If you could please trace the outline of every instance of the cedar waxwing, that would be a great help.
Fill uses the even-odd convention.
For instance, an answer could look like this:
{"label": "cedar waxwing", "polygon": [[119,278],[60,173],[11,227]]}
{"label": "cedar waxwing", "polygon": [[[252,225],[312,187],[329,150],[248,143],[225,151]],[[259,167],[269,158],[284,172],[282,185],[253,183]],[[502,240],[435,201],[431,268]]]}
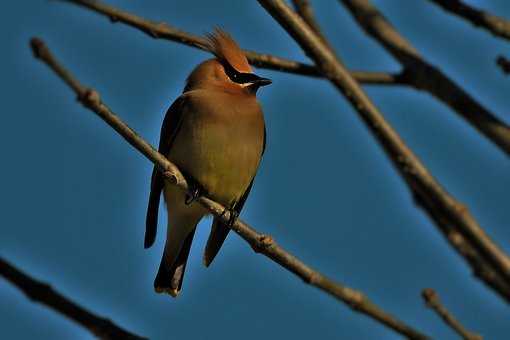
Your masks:
{"label": "cedar waxwing", "polygon": [[[156,292],[169,294],[175,298],[181,290],[184,273],[196,226],[208,211],[194,200],[200,195],[205,195],[227,207],[232,214],[231,224],[241,211],[249,193],[265,147],[265,125],[262,111],[255,95],[259,87],[269,85],[271,81],[254,74],[244,54],[235,41],[226,33],[218,29],[207,37],[207,49],[216,56],[197,66],[188,77],[183,93],[168,109],[161,128],[159,152],[163,154],[183,172],[192,190],[187,195],[176,187],[165,183],[161,173],[155,167],[152,176],[146,223],[145,248],[151,247],[155,240],[160,196],[163,190],[168,214],[168,223],[166,244],[154,285]],[[221,247],[230,229],[215,217],[206,246],[203,259],[205,266],[209,266]]]}

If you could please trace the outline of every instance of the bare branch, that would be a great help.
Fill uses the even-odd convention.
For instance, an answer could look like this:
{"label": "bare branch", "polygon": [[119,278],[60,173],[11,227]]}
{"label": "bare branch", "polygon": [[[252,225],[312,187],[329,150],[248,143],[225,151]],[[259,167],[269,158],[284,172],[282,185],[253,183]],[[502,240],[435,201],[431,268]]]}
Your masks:
{"label": "bare branch", "polygon": [[483,340],[483,338],[479,335],[471,332],[466,329],[462,325],[442,304],[437,293],[433,289],[427,288],[422,291],[422,296],[426,303],[428,307],[434,310],[444,321],[448,325],[464,339],[467,340]]}
{"label": "bare branch", "polygon": [[292,2],[296,11],[309,26],[317,35],[321,40],[329,49],[333,51],[331,46],[321,30],[320,27],[315,18],[314,12],[309,0],[292,0]]}
{"label": "bare branch", "polygon": [[476,27],[484,28],[495,36],[510,40],[510,21],[498,16],[486,12],[464,3],[459,0],[428,0],[433,3],[434,3],[442,8],[446,11],[456,15],[466,20]]}
{"label": "bare branch", "polygon": [[308,56],[312,58],[323,73],[350,102],[356,111],[379,142],[408,185],[416,199],[434,220],[440,219],[460,233],[465,239],[469,241],[486,262],[490,264],[494,271],[501,275],[504,283],[508,285],[510,274],[510,260],[506,255],[485,233],[464,205],[457,201],[443,189],[409,148],[405,144],[395,130],[390,126],[359,85],[350,75],[339,59],[328,48],[324,46],[314,33],[298,15],[281,0],[258,0],[267,11],[279,22],[298,43]]}
{"label": "bare branch", "polygon": [[98,316],[88,311],[54,290],[52,287],[45,283],[36,280],[30,277],[0,257],[0,275],[10,282],[23,292],[29,299],[47,306],[60,313],[80,325],[99,338],[104,339],[147,339],[129,332],[121,328],[108,319]]}
{"label": "bare branch", "polygon": [[[59,0],[84,7],[109,18],[113,22],[120,22],[137,29],[145,33],[152,38],[157,39],[162,39],[179,43],[189,46],[204,50],[204,38],[182,31],[162,22],[158,23],[150,21],[135,15],[105,4],[99,1],[83,0]],[[322,77],[315,67],[315,66],[290,60],[267,54],[263,54],[252,51],[245,50],[248,59],[251,64],[257,67],[289,73],[307,76],[318,77]],[[378,85],[398,85],[402,83],[401,75],[378,72],[374,72],[352,71],[353,75],[360,83]]]}
{"label": "bare branch", "polygon": [[402,73],[391,73],[377,72],[355,71],[350,71],[353,78],[360,83],[364,85],[407,85],[407,80]]}
{"label": "bare branch", "polygon": [[490,287],[496,291],[500,296],[508,302],[510,302],[510,286],[487,262],[477,251],[472,245],[457,229],[453,224],[449,221],[428,202],[419,200],[421,199],[417,195],[415,198],[417,204],[423,208],[428,213],[430,218],[435,222],[439,230],[455,251],[466,260],[471,267],[474,275],[478,278],[486,283]]}
{"label": "bare branch", "polygon": [[[410,84],[418,88],[423,88],[452,106],[460,113],[475,123],[488,134],[491,134],[494,139],[505,151],[510,152],[510,130],[507,126],[500,122],[483,108],[453,82],[445,76],[436,68],[427,63],[418,53],[411,44],[400,35],[374,6],[367,0],[341,0],[351,12],[362,28],[371,36],[378,41],[397,59],[406,67],[404,74]],[[480,262],[488,262],[498,274],[502,276],[503,281],[509,286],[510,261],[506,255],[494,244],[472,218],[462,204],[454,201],[450,202],[452,210],[457,211],[454,215],[434,211],[435,201],[428,202],[423,196],[417,200],[427,211],[436,224],[446,224],[459,231],[485,260]],[[444,222],[439,222],[440,216],[444,216]],[[505,294],[507,301],[509,296]],[[455,247],[450,240],[450,244]],[[476,274],[478,270],[474,268]],[[493,287],[492,283],[488,284]]]}
{"label": "bare branch", "polygon": [[455,83],[443,74],[441,70],[426,61],[410,43],[398,33],[385,17],[367,0],[339,0],[344,4],[367,34],[383,45],[402,65],[405,69],[404,74],[408,84],[420,90],[426,91],[450,107],[480,132],[501,148],[506,154],[510,154],[510,127],[499,119],[491,112],[485,108]]}
{"label": "bare branch", "polygon": [[[381,309],[373,303],[362,293],[334,281],[314,270],[286,251],[275,242],[271,236],[261,234],[247,224],[237,219],[231,228],[251,245],[253,249],[271,259],[299,277],[306,283],[316,287],[346,304],[352,309],[368,316],[378,321],[384,325],[414,339],[426,339],[427,337]],[[43,42],[35,37],[30,43],[36,57],[44,62],[72,88],[79,100],[85,107],[94,112],[114,129],[129,143],[156,165],[163,173],[166,180],[177,186],[184,191],[188,191],[188,185],[180,170],[131,129],[102,102],[98,93],[94,90],[85,87],[57,62]],[[231,214],[220,204],[202,196],[196,199],[214,215],[219,218],[227,225]]]}

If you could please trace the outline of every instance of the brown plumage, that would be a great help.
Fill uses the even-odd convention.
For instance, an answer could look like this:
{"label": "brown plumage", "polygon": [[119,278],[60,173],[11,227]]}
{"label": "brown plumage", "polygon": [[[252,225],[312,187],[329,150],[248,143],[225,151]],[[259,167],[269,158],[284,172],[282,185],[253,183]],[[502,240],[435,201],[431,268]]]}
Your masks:
{"label": "brown plumage", "polygon": [[227,63],[239,72],[247,73],[251,73],[252,70],[244,54],[238,44],[234,41],[230,35],[222,30],[217,28],[214,33],[206,35],[207,39],[207,48],[220,60]]}
{"label": "brown plumage", "polygon": [[[207,36],[208,48],[217,57],[199,64],[188,77],[183,93],[169,108],[162,125],[159,150],[179,167],[190,183],[204,194],[236,212],[240,212],[247,198],[265,146],[265,131],[263,115],[255,95],[259,87],[271,83],[268,79],[261,78],[253,74],[244,54],[235,41],[225,32],[218,30]],[[168,230],[164,253],[154,285],[157,292],[165,292],[175,297],[181,289],[186,263],[197,224],[207,212],[199,203],[185,204],[186,195],[174,186],[165,183],[159,170],[153,169],[146,224],[145,247],[150,247],[155,241],[160,193],[164,193],[168,215]],[[215,217],[204,255],[204,264],[208,266],[217,254],[230,229]]]}

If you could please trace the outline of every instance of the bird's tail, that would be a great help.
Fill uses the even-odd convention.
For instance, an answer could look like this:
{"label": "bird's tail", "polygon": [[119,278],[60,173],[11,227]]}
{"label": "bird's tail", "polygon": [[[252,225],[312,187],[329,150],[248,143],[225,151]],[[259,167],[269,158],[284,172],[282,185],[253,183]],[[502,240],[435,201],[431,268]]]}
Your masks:
{"label": "bird's tail", "polygon": [[166,243],[164,252],[157,275],[154,282],[154,288],[157,293],[166,293],[176,298],[181,289],[186,265],[194,235],[195,233],[196,225],[194,225],[192,230],[186,235],[184,235],[184,241],[180,242],[178,235],[172,235],[169,237],[175,237],[172,239],[168,239]]}
{"label": "bird's tail", "polygon": [[211,230],[206,246],[203,258],[203,262],[206,267],[210,265],[218,253],[225,240],[228,235],[230,228],[223,224],[220,219],[214,218]]}

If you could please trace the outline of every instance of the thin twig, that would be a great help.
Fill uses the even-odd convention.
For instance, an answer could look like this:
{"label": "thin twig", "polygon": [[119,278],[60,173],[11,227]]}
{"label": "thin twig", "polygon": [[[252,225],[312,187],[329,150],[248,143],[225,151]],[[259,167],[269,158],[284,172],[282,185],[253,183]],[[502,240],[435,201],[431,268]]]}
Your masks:
{"label": "thin twig", "polygon": [[441,220],[451,226],[472,244],[486,262],[490,263],[493,269],[502,276],[503,281],[508,287],[510,272],[510,260],[506,255],[485,233],[464,205],[454,199],[432,176],[421,162],[405,144],[395,130],[391,127],[358,84],[350,75],[340,60],[326,47],[320,41],[315,34],[297,14],[281,0],[258,0],[267,11],[277,20],[298,43],[308,56],[312,58],[323,73],[350,102],[356,111],[379,142],[408,185],[415,198],[436,221]]}
{"label": "thin twig", "polygon": [[469,331],[447,310],[441,302],[437,293],[433,289],[427,288],[422,291],[422,296],[426,303],[428,307],[432,309],[443,319],[445,323],[461,336],[464,340],[483,340],[482,336],[475,333]]}
{"label": "thin twig", "polygon": [[476,27],[479,27],[487,30],[495,36],[510,40],[510,21],[498,16],[492,14],[486,11],[481,10],[467,4],[459,0],[428,0],[433,3],[434,3],[444,9],[444,10],[463,18]]}
{"label": "thin twig", "polygon": [[332,47],[329,42],[324,35],[318,23],[315,18],[314,12],[309,0],[292,0],[292,2],[296,11],[310,27],[317,35],[321,40],[329,49],[333,51]]}
{"label": "thin twig", "polygon": [[420,90],[426,91],[451,108],[489,139],[501,148],[506,154],[510,156],[510,127],[491,112],[480,104],[459,86],[450,79],[438,68],[426,61],[410,43],[400,35],[384,16],[367,0],[338,0],[344,4],[367,34],[383,45],[404,67],[404,76],[408,84]]}
{"label": "thin twig", "polygon": [[147,339],[127,331],[116,325],[108,319],[96,315],[83,308],[54,290],[52,287],[45,283],[35,280],[15,267],[4,259],[0,257],[0,275],[10,282],[23,292],[29,299],[47,306],[51,308],[80,325],[99,338],[104,339]]}
{"label": "thin twig", "polygon": [[[137,29],[145,33],[152,38],[157,39],[162,39],[179,43],[189,46],[204,50],[204,38],[180,30],[162,22],[157,23],[108,5],[99,1],[83,0],[59,0],[59,1],[71,3],[89,9],[110,19],[113,23],[120,22]],[[263,54],[252,51],[245,50],[248,59],[251,64],[257,67],[289,73],[315,77],[323,77],[312,64],[311,65],[278,57],[270,54]],[[402,84],[399,74],[376,72],[352,71],[353,76],[361,83],[369,85],[397,85]]]}
{"label": "thin twig", "polygon": [[430,218],[435,222],[439,230],[444,236],[454,250],[471,266],[474,276],[480,279],[493,289],[505,300],[510,303],[510,286],[487,262],[476,250],[466,238],[459,232],[456,227],[432,206],[429,202],[421,200],[417,195],[415,198],[417,204],[423,208],[428,213]]}
{"label": "thin twig", "polygon": [[[258,233],[255,229],[242,221],[237,219],[231,228],[251,245],[253,249],[271,259],[299,277],[306,283],[316,287],[328,294],[345,303],[353,310],[362,313],[403,334],[414,339],[426,339],[427,337],[384,311],[368,299],[365,294],[333,281],[324,275],[314,270],[278,245],[271,236]],[[188,185],[180,170],[131,129],[102,102],[98,93],[94,90],[85,87],[57,62],[43,42],[35,37],[30,43],[36,57],[44,62],[72,88],[80,101],[85,107],[94,112],[114,129],[129,143],[156,165],[164,175],[166,180],[177,186],[184,191],[188,191]],[[206,197],[199,197],[198,201],[214,215],[219,218],[227,225],[231,214],[221,205]]]}

